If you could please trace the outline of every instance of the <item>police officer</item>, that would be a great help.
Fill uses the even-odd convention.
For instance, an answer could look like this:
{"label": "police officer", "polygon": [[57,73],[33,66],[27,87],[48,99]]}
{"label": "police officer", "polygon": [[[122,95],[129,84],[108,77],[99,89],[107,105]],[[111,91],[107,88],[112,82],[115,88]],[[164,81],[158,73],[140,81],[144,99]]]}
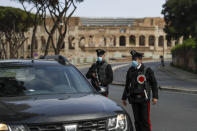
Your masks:
{"label": "police officer", "polygon": [[109,84],[111,84],[113,80],[113,73],[111,65],[106,62],[105,59],[105,51],[101,49],[97,49],[99,50],[96,50],[97,54],[97,59],[96,63],[93,64],[89,69],[86,75],[87,78],[92,80],[91,81],[92,84],[98,92],[100,90],[99,86],[103,86],[107,88],[107,92],[106,96],[108,96],[109,92]]}
{"label": "police officer", "polygon": [[126,79],[126,83],[122,98],[123,105],[126,106],[127,104],[126,100],[128,99],[129,102],[132,106],[135,121],[135,125],[136,131],[151,131],[150,114],[150,107],[151,91],[152,89],[152,100],[153,104],[156,104],[158,99],[158,93],[157,82],[153,71],[151,68],[147,68],[142,64],[142,60],[143,54],[135,51],[134,50],[129,53],[132,55],[132,63],[127,73]]}

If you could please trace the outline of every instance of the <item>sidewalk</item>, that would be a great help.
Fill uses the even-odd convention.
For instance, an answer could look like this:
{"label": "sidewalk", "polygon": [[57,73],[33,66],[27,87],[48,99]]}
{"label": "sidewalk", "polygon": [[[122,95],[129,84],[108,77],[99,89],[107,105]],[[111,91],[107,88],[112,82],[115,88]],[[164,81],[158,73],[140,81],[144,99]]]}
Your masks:
{"label": "sidewalk", "polygon": [[[161,67],[159,62],[154,64],[151,64],[151,68],[154,69],[155,75],[159,85],[160,89],[165,90],[178,92],[189,93],[197,94],[197,74],[194,74],[174,67],[171,67],[169,63],[168,64],[167,62],[165,67]],[[125,85],[126,73],[127,69],[128,71],[129,66],[126,65],[119,68],[116,68],[114,71],[114,80],[113,84],[115,85],[119,85],[123,86]],[[149,65],[150,67],[150,64]]]}
{"label": "sidewalk", "polygon": [[192,73],[175,67],[170,66],[170,64],[168,64],[164,67],[158,67],[156,74],[158,81],[158,82],[163,90],[177,91],[187,93],[192,93],[197,94],[197,74]]}
{"label": "sidewalk", "polygon": [[[197,82],[197,74],[186,71],[179,68],[178,68],[171,66],[169,65],[171,64],[167,64],[163,69],[163,67],[159,67],[159,70],[165,72],[171,73],[171,74],[176,76],[180,79],[191,81]],[[197,84],[196,87],[197,89]]]}

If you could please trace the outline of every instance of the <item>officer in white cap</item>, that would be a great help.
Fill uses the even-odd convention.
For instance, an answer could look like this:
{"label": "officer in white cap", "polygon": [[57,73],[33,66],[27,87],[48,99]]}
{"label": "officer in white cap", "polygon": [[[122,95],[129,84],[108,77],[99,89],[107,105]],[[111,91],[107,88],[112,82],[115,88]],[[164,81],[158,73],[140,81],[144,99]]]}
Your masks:
{"label": "officer in white cap", "polygon": [[135,125],[136,131],[151,131],[150,114],[150,109],[151,89],[152,91],[152,100],[153,104],[156,104],[158,99],[158,92],[157,83],[153,70],[150,68],[145,68],[144,64],[142,62],[143,54],[135,51],[136,50],[132,50],[130,53],[132,56],[132,61],[131,66],[127,72],[125,89],[124,90],[122,97],[122,101],[124,106],[128,105],[126,101],[127,99],[132,106],[135,121]]}

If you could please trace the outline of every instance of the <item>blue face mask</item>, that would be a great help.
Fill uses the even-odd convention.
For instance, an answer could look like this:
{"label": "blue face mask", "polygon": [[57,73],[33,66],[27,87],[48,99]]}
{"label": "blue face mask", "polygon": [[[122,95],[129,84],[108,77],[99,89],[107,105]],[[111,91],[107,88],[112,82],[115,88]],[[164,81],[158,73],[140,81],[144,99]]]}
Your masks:
{"label": "blue face mask", "polygon": [[98,62],[102,62],[102,57],[98,57],[97,60]]}
{"label": "blue face mask", "polygon": [[137,61],[132,61],[132,62],[131,66],[136,68],[139,64]]}

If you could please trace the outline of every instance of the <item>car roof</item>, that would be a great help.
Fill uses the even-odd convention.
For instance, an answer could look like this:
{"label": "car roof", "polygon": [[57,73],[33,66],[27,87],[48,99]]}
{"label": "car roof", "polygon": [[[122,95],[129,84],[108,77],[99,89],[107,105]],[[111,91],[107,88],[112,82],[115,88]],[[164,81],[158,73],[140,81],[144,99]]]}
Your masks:
{"label": "car roof", "polygon": [[16,65],[21,66],[44,66],[42,65],[47,66],[66,66],[62,64],[57,61],[53,60],[39,59],[27,59],[29,60],[25,59],[11,59],[9,60],[0,60],[0,67],[3,66],[18,66]]}

